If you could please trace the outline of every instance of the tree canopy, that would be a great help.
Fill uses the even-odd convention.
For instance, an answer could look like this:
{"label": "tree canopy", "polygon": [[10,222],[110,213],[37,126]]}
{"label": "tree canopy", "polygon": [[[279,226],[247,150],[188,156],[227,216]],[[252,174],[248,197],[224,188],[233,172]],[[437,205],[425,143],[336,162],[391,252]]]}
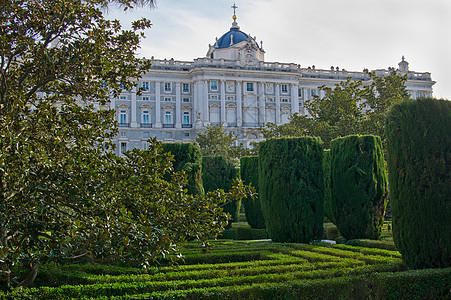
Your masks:
{"label": "tree canopy", "polygon": [[380,135],[384,142],[384,117],[387,110],[394,104],[405,100],[409,98],[405,87],[406,77],[393,71],[388,76],[377,76],[373,73],[368,73],[371,79],[369,83],[350,79],[338,83],[333,87],[323,86],[319,88],[324,91],[324,98],[316,94],[312,100],[305,100],[305,109],[309,115],[302,115],[296,114],[292,115],[289,122],[282,125],[268,124],[267,128],[261,129],[265,138],[285,136],[319,136],[324,143],[324,147],[329,148],[331,140],[353,134],[369,134]]}
{"label": "tree canopy", "polygon": [[241,144],[237,145],[238,136],[230,132],[228,134],[225,130],[222,123],[217,125],[211,124],[208,125],[203,133],[198,133],[196,137],[195,142],[199,145],[201,152],[203,156],[224,156],[230,161],[237,163],[242,156],[250,155],[252,151],[246,148]]}
{"label": "tree canopy", "polygon": [[[118,133],[114,111],[107,109],[107,103],[110,97],[118,96],[122,90],[133,89],[137,77],[150,68],[150,61],[136,58],[135,53],[146,29],[150,27],[150,21],[145,19],[134,21],[130,30],[123,30],[118,20],[106,20],[101,7],[113,2],[106,0],[40,1],[6,1],[0,11],[0,283],[2,290],[11,286],[29,285],[34,280],[40,264],[50,261],[61,263],[80,261],[110,262],[125,261],[135,264],[145,265],[159,256],[177,252],[179,243],[189,239],[196,239],[205,242],[207,238],[216,236],[227,223],[227,218],[218,204],[243,196],[245,190],[240,182],[235,183],[235,189],[228,193],[218,192],[195,198],[184,191],[186,175],[172,171],[171,159],[167,154],[161,153],[160,144],[151,139],[149,151],[133,150],[122,156],[114,155],[112,138]],[[131,9],[137,1],[121,0],[117,2]],[[168,173],[172,176],[170,181],[165,180]]]}

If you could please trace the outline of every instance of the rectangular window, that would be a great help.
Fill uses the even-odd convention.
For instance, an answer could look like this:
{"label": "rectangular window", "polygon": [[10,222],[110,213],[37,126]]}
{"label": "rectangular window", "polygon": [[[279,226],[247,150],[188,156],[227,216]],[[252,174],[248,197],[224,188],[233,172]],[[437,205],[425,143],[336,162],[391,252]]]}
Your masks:
{"label": "rectangular window", "polygon": [[226,100],[232,101],[235,100],[235,96],[226,96]]}
{"label": "rectangular window", "polygon": [[149,82],[145,82],[147,81],[143,82],[142,83],[142,88],[147,91],[149,90]]}
{"label": "rectangular window", "polygon": [[190,98],[184,98],[183,97],[182,102],[190,102]]}
{"label": "rectangular window", "polygon": [[217,82],[218,81],[210,81],[210,89],[212,90],[216,90],[218,89]]}
{"label": "rectangular window", "polygon": [[302,89],[298,89],[298,97],[301,97],[302,99]]}
{"label": "rectangular window", "polygon": [[127,122],[127,111],[125,110],[121,110],[120,113],[120,118],[119,123],[122,124],[126,124]]}
{"label": "rectangular window", "polygon": [[209,98],[211,100],[218,100],[218,96],[216,95],[210,95]]}
{"label": "rectangular window", "polygon": [[253,83],[247,83],[247,91],[254,91],[254,87]]}
{"label": "rectangular window", "polygon": [[142,97],[142,100],[145,101],[149,101],[149,97]]}
{"label": "rectangular window", "polygon": [[269,97],[267,97],[266,100],[266,102],[273,102],[274,101],[273,98]]}
{"label": "rectangular window", "polygon": [[142,123],[145,124],[149,124],[150,122],[150,117],[149,110],[143,110],[142,113]]}
{"label": "rectangular window", "polygon": [[126,137],[126,132],[122,131],[120,133],[121,138],[122,137]]}
{"label": "rectangular window", "polygon": [[164,124],[172,124],[172,112],[168,111],[165,112]]}
{"label": "rectangular window", "polygon": [[189,91],[189,84],[187,83],[183,83],[182,86],[182,90],[184,93],[188,93]]}
{"label": "rectangular window", "polygon": [[120,154],[124,154],[127,150],[127,143],[125,142],[121,142],[120,145]]}
{"label": "rectangular window", "polygon": [[316,94],[316,89],[312,89],[311,91],[311,95],[312,97],[316,95],[317,93]]}
{"label": "rectangular window", "polygon": [[171,87],[171,83],[164,83],[164,91],[167,92],[171,92],[172,88]]}
{"label": "rectangular window", "polygon": [[288,103],[288,101],[289,103],[288,98],[283,98],[282,97],[281,102],[286,103]]}
{"label": "rectangular window", "polygon": [[185,132],[184,135],[185,137],[189,137],[191,135],[187,132]]}
{"label": "rectangular window", "polygon": [[282,93],[288,93],[288,85],[286,84],[282,84],[281,87]]}
{"label": "rectangular window", "polygon": [[190,124],[190,113],[187,111],[186,110],[183,114],[183,124],[186,125]]}
{"label": "rectangular window", "polygon": [[120,100],[127,100],[127,97],[125,96],[120,96]]}
{"label": "rectangular window", "polygon": [[170,102],[172,100],[171,97],[165,97],[164,100],[166,102]]}

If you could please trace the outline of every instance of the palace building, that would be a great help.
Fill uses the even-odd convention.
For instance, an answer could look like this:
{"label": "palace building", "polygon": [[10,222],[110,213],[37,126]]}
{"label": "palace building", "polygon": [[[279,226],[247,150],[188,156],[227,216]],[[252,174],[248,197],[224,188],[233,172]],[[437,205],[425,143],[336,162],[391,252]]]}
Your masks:
{"label": "palace building", "polygon": [[[287,122],[290,115],[295,113],[304,114],[304,101],[316,95],[322,96],[322,91],[318,88],[323,85],[332,87],[337,83],[348,78],[370,83],[370,78],[365,72],[353,72],[332,67],[328,70],[317,69],[313,66],[305,68],[295,63],[266,62],[264,58],[265,52],[261,43],[256,42],[256,38],[241,31],[238,25],[234,7],[232,28],[209,46],[206,56],[192,61],[162,60],[152,58],[152,69],[139,81],[138,86],[144,90],[141,95],[137,95],[137,89],[125,91],[117,98],[111,99],[110,107],[116,109],[119,128],[119,133],[116,139],[118,155],[132,148],[146,149],[148,137],[154,137],[165,142],[188,142],[193,140],[198,132],[202,132],[208,124],[223,124],[227,131],[239,135],[239,142],[246,146],[250,146],[250,142],[263,140],[259,128],[268,123],[283,124]],[[408,62],[403,57],[397,71],[408,76],[406,85],[407,91],[413,99],[421,97],[432,97],[432,87],[434,83],[429,72],[421,73],[410,71]],[[379,69],[374,71],[377,76],[389,75],[390,70]]]}

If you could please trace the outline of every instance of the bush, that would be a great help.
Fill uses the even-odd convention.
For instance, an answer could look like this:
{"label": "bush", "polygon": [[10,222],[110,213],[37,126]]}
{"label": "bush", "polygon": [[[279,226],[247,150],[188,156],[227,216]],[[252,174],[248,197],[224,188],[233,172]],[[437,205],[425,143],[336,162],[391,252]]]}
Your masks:
{"label": "bush", "polygon": [[165,143],[161,145],[164,152],[170,152],[174,157],[173,167],[175,172],[181,171],[185,171],[187,175],[188,182],[186,188],[189,194],[196,195],[202,195],[204,191],[201,178],[202,159],[199,148],[196,144],[188,143]]}
{"label": "bush", "polygon": [[445,267],[451,266],[451,228],[450,224],[451,214],[451,102],[446,100],[420,99],[420,100],[404,102],[393,106],[387,115],[386,124],[387,148],[387,160],[391,193],[391,203],[393,227],[393,238],[396,245],[407,265],[412,268]]}
{"label": "bush", "polygon": [[[223,189],[226,193],[232,186],[233,180],[239,177],[239,170],[230,162],[225,157],[219,156],[204,156],[202,159],[202,180],[205,192],[213,191],[219,189]],[[231,215],[231,219],[229,223],[229,227],[231,222],[235,222],[238,220],[240,207],[241,207],[241,200],[236,201],[232,201],[224,205],[223,210]]]}
{"label": "bush", "polygon": [[330,194],[330,180],[331,164],[331,160],[330,149],[325,149],[323,153],[323,162],[324,184],[324,214],[331,222],[335,224],[335,219],[333,213]]}
{"label": "bush", "polygon": [[387,185],[388,180],[386,174],[381,141],[379,137],[373,136],[361,136],[353,135],[342,138],[337,138],[331,142],[331,174],[330,183],[332,207],[336,224],[339,231],[346,239],[366,238],[371,239],[377,239],[380,237],[388,194]]}
{"label": "bush", "polygon": [[307,243],[322,236],[324,215],[323,211],[324,191],[323,187],[322,152],[322,144],[320,138],[303,137],[301,138],[289,138],[271,139],[260,143],[259,150],[259,194],[266,225],[270,238],[276,242],[298,242]]}
{"label": "bush", "polygon": [[[244,206],[246,219],[248,223],[252,228],[261,229],[265,229],[265,224],[260,202],[260,201],[257,195],[254,199],[247,198],[242,201]],[[251,184],[256,188],[258,194],[258,156],[249,156],[245,157],[242,157],[240,161],[240,170],[241,178],[245,184]]]}

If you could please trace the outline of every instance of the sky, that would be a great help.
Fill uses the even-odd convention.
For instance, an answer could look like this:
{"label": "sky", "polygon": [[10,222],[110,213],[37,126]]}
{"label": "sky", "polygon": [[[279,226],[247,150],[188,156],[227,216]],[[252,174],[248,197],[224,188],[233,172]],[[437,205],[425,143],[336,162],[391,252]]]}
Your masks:
{"label": "sky", "polygon": [[[397,67],[403,55],[409,63],[409,70],[417,72],[429,72],[436,83],[433,87],[433,95],[437,98],[451,99],[451,0],[262,0],[236,0],[238,23],[242,31],[256,37],[258,42],[263,41],[266,62],[296,63],[304,67],[315,65],[316,69],[328,69],[332,66],[351,71],[361,71],[365,68],[371,70]],[[145,17],[152,21],[152,28],[145,32],[147,37],[142,43],[138,56],[149,58],[153,56],[157,59],[171,59],[189,61],[206,55],[209,45],[231,28],[234,0],[157,0],[157,7],[153,9],[147,7],[125,12],[115,8],[108,10],[108,18],[120,19],[125,28],[133,20]]]}

